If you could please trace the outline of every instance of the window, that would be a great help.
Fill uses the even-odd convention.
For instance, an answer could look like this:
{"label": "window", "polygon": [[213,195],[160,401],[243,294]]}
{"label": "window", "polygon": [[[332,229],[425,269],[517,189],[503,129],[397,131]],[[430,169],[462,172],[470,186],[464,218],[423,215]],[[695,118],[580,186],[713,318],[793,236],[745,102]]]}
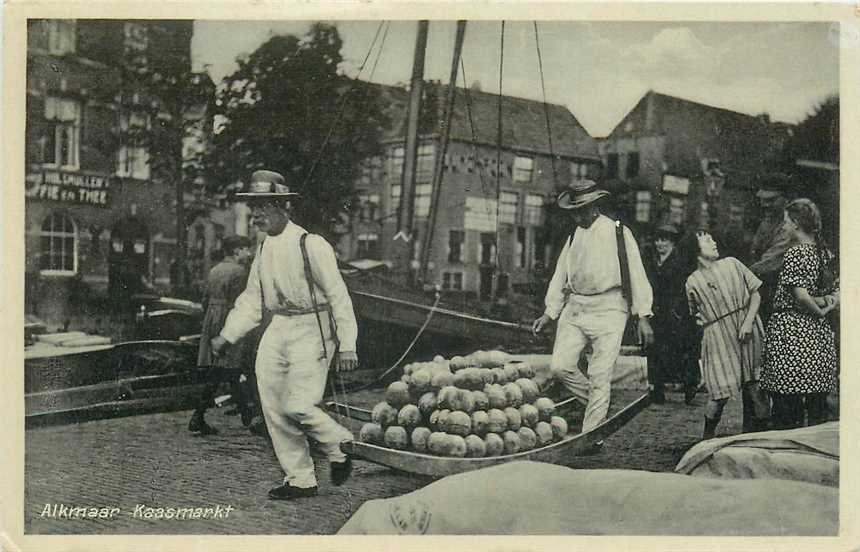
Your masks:
{"label": "window", "polygon": [[432,184],[417,184],[416,188],[414,201],[415,209],[414,213],[416,217],[428,217],[430,210],[432,188]]}
{"label": "window", "polygon": [[42,162],[46,164],[58,165],[64,168],[77,169],[79,161],[79,137],[81,116],[80,105],[76,100],[48,96],[45,102],[45,119],[49,122],[47,133],[40,138]]}
{"label": "window", "polygon": [[461,291],[463,288],[463,273],[459,272],[443,272],[443,290],[456,291]]}
{"label": "window", "polygon": [[496,237],[495,233],[490,233],[486,232],[480,234],[480,240],[479,259],[481,264],[494,264],[495,260],[496,242]]}
{"label": "window", "polygon": [[358,235],[357,258],[369,258],[373,259],[378,257],[378,234],[374,233],[360,233]]}
{"label": "window", "polygon": [[404,147],[397,147],[389,150],[389,177],[392,182],[400,183],[403,175],[404,153]]}
{"label": "window", "polygon": [[117,176],[127,177],[144,180],[148,180],[150,176],[149,153],[147,148],[138,146],[120,146],[118,153],[118,163]]}
{"label": "window", "polygon": [[579,180],[587,178],[588,174],[588,164],[579,162],[571,162],[570,169],[571,167],[571,175],[574,180]]}
{"label": "window", "polygon": [[402,190],[402,186],[399,184],[392,184],[391,189],[391,199],[390,214],[395,214],[398,210],[400,205],[400,201]]}
{"label": "window", "polygon": [[528,183],[532,181],[534,161],[533,158],[516,156],[514,161],[513,180],[518,183]]}
{"label": "window", "polygon": [[42,273],[52,275],[74,275],[77,271],[77,231],[71,217],[56,213],[49,216],[42,225],[40,237],[40,249],[39,266]]}
{"label": "window", "polygon": [[607,155],[606,174],[606,178],[618,178],[619,157],[617,153],[611,153]]}
{"label": "window", "polygon": [[435,156],[435,146],[432,144],[420,144],[418,150],[416,170],[416,183],[432,183],[434,170]]}
{"label": "window", "polygon": [[52,20],[48,22],[48,33],[49,53],[52,55],[63,55],[69,53],[74,53],[76,49],[76,20]]}
{"label": "window", "polygon": [[699,220],[701,224],[710,225],[710,219],[709,204],[706,200],[700,203],[700,209]]}
{"label": "window", "polygon": [[514,192],[501,192],[500,197],[500,201],[499,222],[506,224],[515,224],[518,204],[519,200],[519,195]]}
{"label": "window", "polygon": [[686,201],[682,198],[672,197],[669,203],[669,222],[679,226],[684,224],[686,217],[685,209],[686,205]]}
{"label": "window", "polygon": [[380,195],[373,193],[360,193],[358,197],[359,201],[359,219],[364,222],[375,220],[380,201]]}
{"label": "window", "polygon": [[448,255],[448,263],[463,263],[463,244],[465,240],[465,232],[461,230],[449,230]]}
{"label": "window", "polygon": [[140,110],[130,110],[120,114],[119,121],[120,132],[123,136],[124,144],[120,146],[118,153],[117,176],[146,180],[150,179],[149,149],[144,145],[147,141],[147,132],[151,127],[151,120],[149,114]]}
{"label": "window", "polygon": [[651,191],[636,191],[635,220],[638,222],[649,222],[651,218]]}
{"label": "window", "polygon": [[540,226],[544,224],[544,197],[537,194],[527,194],[525,201],[524,223],[528,225]]}
{"label": "window", "polygon": [[373,173],[373,168],[368,160],[361,163],[360,168],[359,184],[365,187],[369,187],[372,183]]}
{"label": "window", "polygon": [[638,152],[631,152],[627,154],[627,161],[625,170],[625,174],[627,178],[632,178],[638,176],[640,168],[640,160]]}
{"label": "window", "polygon": [[516,268],[524,268],[526,265],[526,228],[521,226],[517,228],[517,237],[514,262]]}
{"label": "window", "polygon": [[120,130],[126,133],[134,133],[150,129],[151,127],[150,117],[148,113],[138,110],[131,110],[121,114],[119,120]]}

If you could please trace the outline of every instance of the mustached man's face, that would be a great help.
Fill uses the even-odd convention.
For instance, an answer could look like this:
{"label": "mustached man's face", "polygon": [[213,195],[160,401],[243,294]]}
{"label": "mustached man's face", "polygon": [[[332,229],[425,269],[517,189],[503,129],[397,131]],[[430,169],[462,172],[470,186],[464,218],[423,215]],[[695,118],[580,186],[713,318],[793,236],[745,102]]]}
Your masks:
{"label": "mustached man's face", "polygon": [[588,205],[581,208],[570,211],[570,216],[572,221],[576,227],[584,228],[585,229],[590,227],[598,217],[599,213],[593,205]]}
{"label": "mustached man's face", "polygon": [[281,208],[270,202],[261,202],[250,205],[253,224],[261,231],[273,236],[280,234],[290,220],[289,215],[289,210],[290,206],[287,202],[286,209]]}

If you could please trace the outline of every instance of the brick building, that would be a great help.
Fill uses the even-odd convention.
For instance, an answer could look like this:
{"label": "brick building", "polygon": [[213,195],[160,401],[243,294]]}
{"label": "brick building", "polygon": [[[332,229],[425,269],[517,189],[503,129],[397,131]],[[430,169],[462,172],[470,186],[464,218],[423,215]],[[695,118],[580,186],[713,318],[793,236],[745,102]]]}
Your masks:
{"label": "brick building", "polygon": [[687,228],[708,228],[728,236],[728,249],[742,249],[758,219],[755,198],[756,178],[773,166],[791,130],[790,125],[770,121],[768,115],[753,116],[649,91],[600,144],[607,185],[623,197],[623,216],[636,230],[640,238],[648,235],[655,226],[665,221]]}
{"label": "brick building", "polygon": [[[176,183],[153,170],[150,158],[149,131],[172,112],[167,107],[177,98],[159,98],[142,88],[130,91],[127,79],[129,63],[172,64],[204,89],[215,93],[209,76],[191,74],[190,46],[193,29],[192,21],[29,20],[27,41],[26,210],[26,310],[56,325],[81,313],[82,302],[98,296],[107,302],[147,286],[167,286],[170,281],[170,265],[176,249]],[[193,150],[195,141],[206,141],[211,123],[205,107],[188,113],[199,131],[181,139]],[[174,153],[181,160],[182,150]]]}
{"label": "brick building", "polygon": [[[548,104],[552,143],[551,149],[544,103],[510,96],[503,97],[502,117],[503,123],[502,148],[497,147],[498,96],[474,89],[457,89],[455,105],[425,283],[440,285],[446,293],[465,293],[487,299],[507,289],[528,292],[552,261],[552,246],[546,231],[547,205],[552,203],[560,188],[569,184],[572,178],[588,174],[600,165],[597,145],[566,107]],[[379,88],[379,96],[393,125],[385,131],[385,156],[369,160],[357,185],[359,201],[338,250],[343,258],[393,260],[403,165],[408,92],[403,88],[373,85]],[[441,141],[437,120],[442,120],[442,101],[448,88],[439,84],[429,84],[424,108],[429,114],[420,137],[414,212],[416,248],[414,266],[420,258],[428,231],[434,165]],[[497,178],[497,156],[501,154],[501,175]],[[554,169],[551,151],[556,159]]]}

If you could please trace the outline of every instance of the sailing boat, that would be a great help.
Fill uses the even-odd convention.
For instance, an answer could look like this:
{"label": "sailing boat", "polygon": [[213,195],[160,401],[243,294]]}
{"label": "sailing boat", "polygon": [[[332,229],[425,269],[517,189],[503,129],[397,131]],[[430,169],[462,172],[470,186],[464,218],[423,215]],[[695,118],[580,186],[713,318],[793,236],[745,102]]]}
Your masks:
{"label": "sailing boat", "polygon": [[[428,21],[419,21],[412,74],[408,92],[402,170],[399,180],[399,203],[396,225],[384,228],[382,236],[394,235],[393,243],[383,244],[393,258],[393,273],[409,284],[401,285],[362,267],[345,266],[344,276],[363,327],[381,325],[381,337],[390,339],[392,327],[420,332],[422,340],[447,339],[445,350],[503,347],[509,351],[546,350],[551,335],[533,336],[529,324],[491,318],[472,308],[478,302],[461,294],[458,300],[445,302],[421,289],[434,287],[427,283],[432,250],[444,249],[448,236],[440,236],[437,227],[443,194],[461,203],[463,214],[446,212],[441,215],[453,231],[451,241],[458,250],[452,255],[449,245],[448,264],[439,268],[448,289],[463,288],[467,277],[480,286],[479,295],[490,301],[506,286],[500,273],[500,256],[507,255],[508,264],[519,264],[521,274],[528,272],[536,255],[527,255],[527,245],[542,228],[543,198],[554,194],[556,165],[552,139],[566,151],[573,151],[591,139],[566,108],[533,101],[492,95],[476,90],[457,88],[458,69],[464,66],[460,57],[467,22],[458,21],[449,84],[445,87],[434,85],[432,91],[444,93],[444,105],[438,126],[433,132],[435,151],[431,183],[423,182],[422,214],[417,213],[418,193],[419,151],[429,137],[420,135],[420,119],[426,86],[423,75]],[[509,161],[511,149],[517,150],[528,164],[522,168]],[[515,231],[519,252],[505,248]],[[584,159],[599,163],[596,147]],[[541,178],[541,171],[551,166],[553,179]],[[476,129],[475,118],[494,124]],[[512,215],[509,204],[502,205],[510,197],[516,197]],[[449,152],[452,131],[457,144]],[[481,189],[469,191],[469,186],[476,186],[479,179]],[[453,181],[442,191],[444,178]],[[544,245],[543,264],[549,265]],[[527,192],[510,191],[515,186]],[[458,234],[464,243],[456,245]],[[511,128],[502,129],[502,120]],[[506,226],[501,237],[500,223]],[[524,173],[528,178],[517,180]]]}

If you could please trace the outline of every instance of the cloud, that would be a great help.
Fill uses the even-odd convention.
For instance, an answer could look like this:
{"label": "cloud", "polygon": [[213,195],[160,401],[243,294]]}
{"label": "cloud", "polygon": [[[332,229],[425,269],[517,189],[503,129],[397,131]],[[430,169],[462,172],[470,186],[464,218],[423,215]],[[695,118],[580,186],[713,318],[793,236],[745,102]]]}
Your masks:
{"label": "cloud", "polygon": [[665,28],[659,32],[646,44],[638,44],[627,48],[621,52],[622,61],[639,75],[668,74],[682,76],[707,72],[716,65],[718,52],[713,48],[706,45],[698,38],[693,30],[687,27]]}

